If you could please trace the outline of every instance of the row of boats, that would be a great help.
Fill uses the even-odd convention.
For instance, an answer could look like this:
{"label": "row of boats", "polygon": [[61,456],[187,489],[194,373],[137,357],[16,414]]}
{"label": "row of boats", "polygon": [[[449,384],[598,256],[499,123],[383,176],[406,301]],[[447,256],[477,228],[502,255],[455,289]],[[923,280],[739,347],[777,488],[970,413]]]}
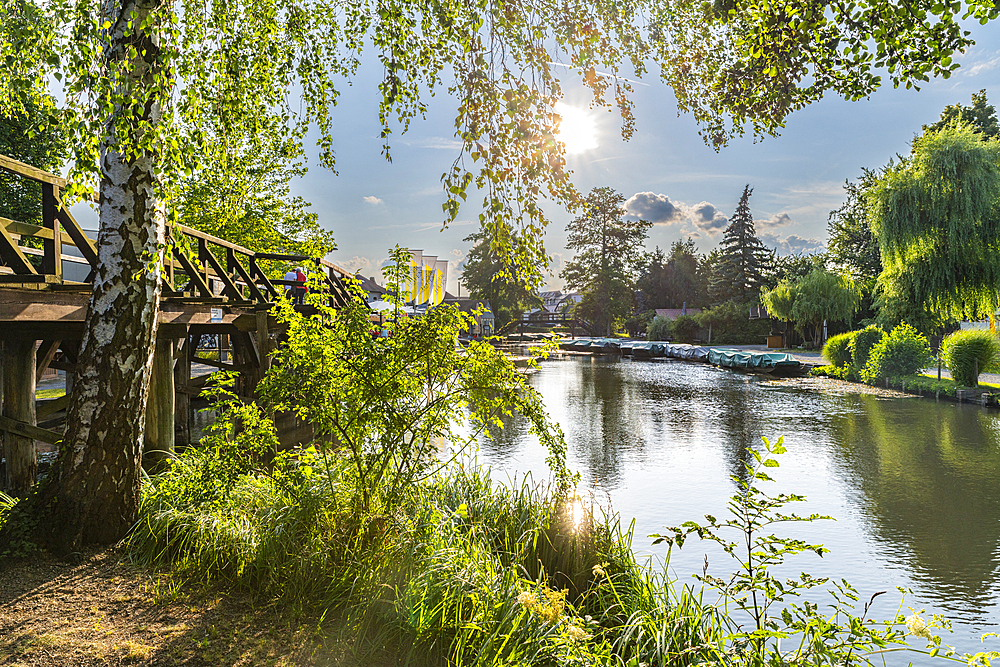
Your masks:
{"label": "row of boats", "polygon": [[561,342],[560,348],[568,351],[610,354],[620,354],[637,358],[666,358],[702,362],[725,368],[778,375],[797,375],[807,370],[800,361],[787,353],[702,346],[678,343],[633,341],[610,338],[579,338]]}

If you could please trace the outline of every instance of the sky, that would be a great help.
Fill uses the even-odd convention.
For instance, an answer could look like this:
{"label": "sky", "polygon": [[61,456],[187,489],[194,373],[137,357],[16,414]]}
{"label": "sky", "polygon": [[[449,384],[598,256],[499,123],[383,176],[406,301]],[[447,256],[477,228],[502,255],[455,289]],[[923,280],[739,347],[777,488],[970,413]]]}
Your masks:
{"label": "sky", "polygon": [[[577,110],[566,113],[596,130],[588,146],[566,158],[577,188],[584,193],[595,187],[610,186],[626,196],[628,212],[653,222],[646,248],[668,248],[673,241],[692,238],[702,253],[716,247],[747,183],[754,189],[750,202],[759,237],[782,254],[821,251],[827,239],[827,214],[844,203],[844,180],[857,178],[865,167],[878,169],[897,153],[905,154],[922,125],[937,120],[946,104],[969,103],[973,93],[985,88],[991,102],[1000,109],[1000,20],[986,26],[968,25],[977,44],[955,59],[963,65],[947,80],[932,80],[918,91],[883,87],[865,101],[849,102],[832,96],[790,115],[780,137],[737,139],[718,153],[703,143],[691,116],[678,116],[673,91],[648,74],[634,89],[636,133],[628,143],[621,140],[618,113],[588,108],[589,92],[568,73],[564,81],[565,103]],[[448,290],[454,294],[469,243],[463,240],[478,228],[478,200],[472,195],[455,222],[442,229],[444,195],[440,178],[459,155],[460,145],[453,133],[455,101],[442,92],[430,99],[427,119],[414,121],[407,133],[394,136],[391,164],[382,157],[377,116],[381,70],[369,57],[351,86],[345,87],[333,117],[337,175],[321,167],[313,157],[308,174],[293,183],[293,192],[311,203],[322,225],[333,232],[338,248],[329,258],[350,271],[379,277],[390,248],[397,244],[450,260]],[[570,213],[551,203],[545,209],[552,223],[546,233],[546,247],[552,259],[545,288],[562,289],[559,270],[573,256],[564,248]]]}

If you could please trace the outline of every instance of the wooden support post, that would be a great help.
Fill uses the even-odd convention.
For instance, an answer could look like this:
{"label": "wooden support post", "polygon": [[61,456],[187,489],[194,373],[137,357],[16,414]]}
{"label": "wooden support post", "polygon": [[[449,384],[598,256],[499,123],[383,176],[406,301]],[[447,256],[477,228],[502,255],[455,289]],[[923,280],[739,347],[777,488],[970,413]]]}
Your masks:
{"label": "wooden support post", "polygon": [[62,252],[61,245],[62,235],[58,216],[58,212],[60,204],[58,196],[58,185],[43,182],[42,186],[42,202],[43,226],[53,232],[53,237],[44,239],[43,244],[44,253],[41,273],[54,275],[57,279],[62,280]]}
{"label": "wooden support post", "polygon": [[44,340],[36,353],[36,383],[40,381],[43,375],[49,367],[60,347],[61,341],[55,340]]}
{"label": "wooden support post", "polygon": [[[36,342],[32,340],[8,340],[4,343],[3,366],[3,416],[34,426],[36,425],[35,397],[36,357]],[[22,497],[28,494],[36,479],[36,455],[34,439],[8,432],[4,436],[4,449],[7,461],[5,486],[12,495]]]}
{"label": "wooden support post", "polygon": [[174,434],[175,448],[187,448],[190,444],[190,398],[189,387],[191,375],[192,337],[186,336],[179,344],[179,348],[175,357],[173,372],[174,376],[175,399],[174,414]]}
{"label": "wooden support post", "polygon": [[174,341],[170,339],[157,339],[154,355],[146,413],[145,442],[143,465],[148,469],[154,469],[175,451],[175,392],[173,366]]}
{"label": "wooden support post", "polygon": [[270,340],[269,335],[268,310],[258,310],[255,315],[257,323],[256,336],[257,350],[260,360],[260,367],[262,375],[266,373],[270,366]]}

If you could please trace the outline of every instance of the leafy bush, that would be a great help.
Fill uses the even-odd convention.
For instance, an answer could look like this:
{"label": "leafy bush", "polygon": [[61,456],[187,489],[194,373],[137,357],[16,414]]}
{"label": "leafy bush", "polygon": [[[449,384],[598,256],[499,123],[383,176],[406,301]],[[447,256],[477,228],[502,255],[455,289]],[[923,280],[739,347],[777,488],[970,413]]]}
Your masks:
{"label": "leafy bush", "polygon": [[701,329],[695,317],[688,315],[679,315],[671,324],[672,339],[684,343],[694,343]]}
{"label": "leafy bush", "polygon": [[847,366],[852,360],[851,345],[856,331],[847,333],[840,334],[830,337],[823,349],[822,355],[834,366],[839,367]]}
{"label": "leafy bush", "polygon": [[930,347],[926,338],[910,325],[903,322],[880,340],[872,349],[862,375],[866,382],[884,378],[912,375],[931,364],[934,358]]}
{"label": "leafy bush", "polygon": [[670,340],[671,330],[671,320],[662,316],[656,316],[648,326],[647,331],[647,340],[652,341],[666,341]]}
{"label": "leafy bush", "polygon": [[885,335],[883,330],[878,325],[870,325],[862,329],[855,332],[850,344],[850,350],[852,358],[852,364],[856,369],[860,370],[866,367],[870,353],[875,346]]}
{"label": "leafy bush", "polygon": [[997,371],[1000,367],[1000,340],[992,331],[972,329],[956,331],[944,338],[941,348],[941,357],[956,382],[961,386],[972,387],[977,386],[979,373]]}
{"label": "leafy bush", "polygon": [[734,302],[726,302],[717,306],[703,311],[696,316],[697,320],[703,329],[711,329],[711,344],[760,344],[770,332],[770,321],[766,319],[749,320],[750,308],[748,304],[738,304]]}

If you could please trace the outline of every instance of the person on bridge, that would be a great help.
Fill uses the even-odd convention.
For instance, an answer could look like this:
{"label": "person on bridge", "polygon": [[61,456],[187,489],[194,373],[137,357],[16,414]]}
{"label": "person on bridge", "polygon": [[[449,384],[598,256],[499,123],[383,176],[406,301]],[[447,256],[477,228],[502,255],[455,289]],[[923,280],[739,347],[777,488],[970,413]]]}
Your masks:
{"label": "person on bridge", "polygon": [[306,285],[307,277],[302,266],[295,269],[295,279],[297,284],[294,289],[294,303],[297,305],[303,305],[305,295],[308,291],[308,287]]}

